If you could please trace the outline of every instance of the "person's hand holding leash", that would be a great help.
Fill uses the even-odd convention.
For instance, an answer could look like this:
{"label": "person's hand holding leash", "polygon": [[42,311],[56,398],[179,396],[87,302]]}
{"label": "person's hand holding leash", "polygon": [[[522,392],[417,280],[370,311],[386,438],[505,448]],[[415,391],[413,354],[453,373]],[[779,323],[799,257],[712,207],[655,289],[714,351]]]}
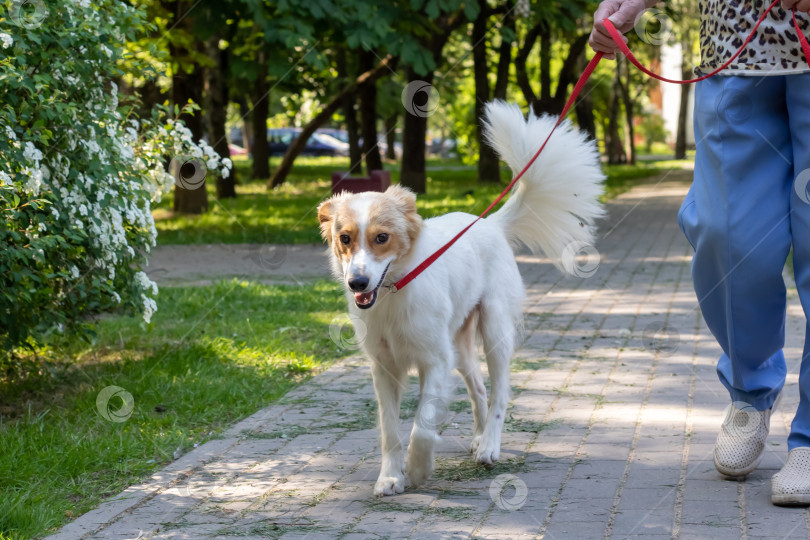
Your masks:
{"label": "person's hand holding leash", "polygon": [[810,14],[810,0],[783,0],[781,4],[783,9],[787,11],[791,11],[794,7],[798,11],[806,12],[806,13]]}
{"label": "person's hand holding leash", "polygon": [[[605,0],[599,6],[594,15],[594,25],[589,42],[594,51],[601,51],[605,53],[605,58],[614,59],[617,47],[603,23],[607,17],[621,33],[625,33],[634,27],[636,19],[640,13],[656,4],[659,0]],[[793,2],[810,3],[810,0],[784,0],[784,2]]]}

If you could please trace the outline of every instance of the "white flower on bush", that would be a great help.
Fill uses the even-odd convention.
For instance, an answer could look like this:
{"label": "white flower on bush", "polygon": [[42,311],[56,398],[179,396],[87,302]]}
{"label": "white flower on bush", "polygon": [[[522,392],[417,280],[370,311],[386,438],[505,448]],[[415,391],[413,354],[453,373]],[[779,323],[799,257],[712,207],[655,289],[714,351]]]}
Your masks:
{"label": "white flower on bush", "polygon": [[26,167],[22,171],[23,177],[27,178],[26,182],[23,187],[23,191],[34,196],[39,196],[42,184],[43,175],[41,169],[36,169],[32,170]]}
{"label": "white flower on bush", "polygon": [[147,324],[151,322],[151,318],[155,311],[157,311],[157,306],[155,300],[151,298],[147,297],[143,297],[143,319]]}
{"label": "white flower on bush", "polygon": [[233,166],[232,161],[228,158],[222,159],[222,168],[219,174],[224,178],[228,177]]}
{"label": "white flower on bush", "polygon": [[32,162],[38,162],[42,160],[43,156],[42,152],[36,148],[32,142],[26,142],[25,146],[25,150],[23,154],[24,158]]}
{"label": "white flower on bush", "polygon": [[142,288],[151,290],[152,294],[157,294],[158,288],[155,282],[150,279],[145,272],[140,271],[135,274],[135,280]]}
{"label": "white flower on bush", "polygon": [[[174,178],[164,169],[168,159],[180,155],[202,158],[211,173],[227,176],[233,165],[229,159],[221,159],[210,145],[194,139],[189,129],[166,111],[139,120],[119,113],[118,88],[111,81],[121,73],[115,59],[123,57],[124,42],[136,40],[135,29],[147,23],[144,8],[115,0],[49,0],[49,23],[38,31],[74,50],[80,61],[69,63],[56,62],[62,52],[43,47],[31,49],[30,55],[8,58],[0,84],[0,95],[15,95],[24,92],[22,81],[28,81],[31,64],[57,65],[49,72],[54,81],[26,102],[35,115],[26,131],[17,133],[19,112],[11,105],[0,109],[0,134],[5,133],[7,145],[0,136],[0,185],[29,200],[40,197],[47,203],[40,206],[33,222],[9,222],[34,234],[45,232],[69,238],[72,246],[66,252],[42,251],[42,246],[13,246],[18,255],[44,257],[72,280],[71,288],[83,287],[89,294],[75,296],[74,303],[95,301],[100,294],[131,309],[134,305],[148,323],[156,310],[157,285],[138,269],[144,265],[157,236],[150,206],[174,188]],[[23,29],[13,26],[0,35],[0,47],[5,49],[22,40]],[[75,103],[63,112],[53,114],[51,103]],[[91,284],[105,281],[104,289]],[[0,245],[0,264],[4,249]]]}

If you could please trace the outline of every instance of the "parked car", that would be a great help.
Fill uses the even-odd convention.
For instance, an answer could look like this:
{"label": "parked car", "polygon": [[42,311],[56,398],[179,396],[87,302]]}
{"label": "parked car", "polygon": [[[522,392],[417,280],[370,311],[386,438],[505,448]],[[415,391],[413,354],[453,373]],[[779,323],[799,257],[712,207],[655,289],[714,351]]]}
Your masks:
{"label": "parked car", "polygon": [[[229,143],[240,147],[244,147],[244,143],[243,138],[242,129],[238,127],[234,127],[229,131],[228,135],[228,139]],[[252,139],[250,143],[252,147]]]}
{"label": "parked car", "polygon": [[323,133],[329,135],[342,142],[348,144],[349,140],[349,135],[347,131],[339,129],[331,128],[323,128],[316,131],[319,133]]}
{"label": "parked car", "polygon": [[456,139],[447,139],[433,138],[428,144],[427,150],[431,154],[447,158],[457,157],[458,143]]}
{"label": "parked car", "polygon": [[231,143],[228,145],[229,149],[230,156],[245,156],[248,154],[247,150],[242,147]]}
{"label": "parked car", "polygon": [[269,129],[267,135],[267,137],[270,156],[284,155],[292,142],[296,138],[298,133],[292,129]]}
{"label": "parked car", "polygon": [[326,155],[347,157],[349,154],[349,144],[321,130],[317,130],[309,139],[305,152],[311,147],[317,147],[319,153],[315,155]]}
{"label": "parked car", "polygon": [[[348,144],[336,138],[326,130],[317,130],[309,139],[301,155],[316,156],[348,156],[349,152]],[[289,147],[302,131],[300,128],[274,128],[267,131],[269,155],[274,156],[284,155]],[[242,133],[240,129],[234,127],[229,134],[229,139],[234,142],[242,142]],[[250,139],[250,153],[252,153],[254,141]]]}

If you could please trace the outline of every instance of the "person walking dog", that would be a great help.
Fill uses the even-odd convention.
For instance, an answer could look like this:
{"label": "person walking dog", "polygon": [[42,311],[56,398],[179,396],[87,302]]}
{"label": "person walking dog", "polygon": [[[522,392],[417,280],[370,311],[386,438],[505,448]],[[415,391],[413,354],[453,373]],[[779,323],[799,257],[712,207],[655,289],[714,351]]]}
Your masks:
{"label": "person walking dog", "polygon": [[[804,35],[810,34],[810,0],[784,0],[767,17],[743,53],[722,73],[696,84],[694,121],[696,148],[694,180],[678,214],[679,225],[695,251],[692,268],[694,286],[705,321],[723,351],[716,370],[731,399],[713,451],[716,470],[729,477],[744,477],[756,468],[762,457],[772,415],[784,384],[787,371],[783,350],[785,337],[786,289],[781,273],[792,246],[796,285],[806,314],[810,313],[810,92],[810,72],[793,25],[791,9],[797,9],[797,19]],[[699,75],[709,73],[733,57],[769,5],[768,1],[699,0],[701,64],[695,69]],[[783,469],[772,478],[772,503],[779,505],[810,506],[810,339],[805,344],[799,376],[800,401],[788,439],[788,457]],[[657,2],[646,0],[606,0],[598,6],[590,39],[592,48],[614,58],[617,48],[603,23],[607,17],[623,34],[633,28],[638,16]]]}

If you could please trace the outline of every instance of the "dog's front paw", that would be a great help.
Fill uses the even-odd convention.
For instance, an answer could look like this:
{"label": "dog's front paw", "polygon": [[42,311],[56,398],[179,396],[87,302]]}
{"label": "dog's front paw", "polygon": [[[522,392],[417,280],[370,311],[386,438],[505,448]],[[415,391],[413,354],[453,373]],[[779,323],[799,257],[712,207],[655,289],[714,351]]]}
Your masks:
{"label": "dog's front paw", "polygon": [[398,476],[380,476],[375,484],[374,491],[374,495],[378,497],[394,495],[404,492],[404,477],[400,475]]}
{"label": "dog's front paw", "polygon": [[480,464],[487,466],[492,466],[499,459],[500,451],[500,444],[495,443],[494,441],[488,440],[482,438],[479,442],[475,451],[475,461]]}
{"label": "dog's front paw", "polygon": [[433,471],[433,459],[428,460],[409,460],[407,468],[407,472],[413,486],[417,487],[421,485],[429,478]]}

